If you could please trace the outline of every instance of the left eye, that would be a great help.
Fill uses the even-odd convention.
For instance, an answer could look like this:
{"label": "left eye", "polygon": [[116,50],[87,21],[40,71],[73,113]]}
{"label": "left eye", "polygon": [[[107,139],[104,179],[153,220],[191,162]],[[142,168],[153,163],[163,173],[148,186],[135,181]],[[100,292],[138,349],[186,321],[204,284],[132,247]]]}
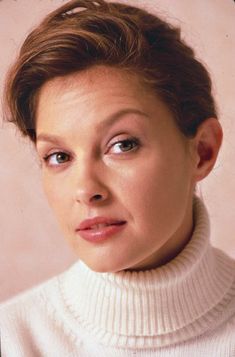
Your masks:
{"label": "left eye", "polygon": [[44,157],[44,161],[50,166],[56,166],[60,164],[62,164],[67,161],[68,161],[68,155],[66,153],[62,152],[56,152]]}
{"label": "left eye", "polygon": [[138,147],[138,140],[136,139],[127,139],[123,140],[120,140],[112,144],[111,145],[109,151],[112,153],[117,153],[117,154],[125,152],[131,151],[136,148]]}

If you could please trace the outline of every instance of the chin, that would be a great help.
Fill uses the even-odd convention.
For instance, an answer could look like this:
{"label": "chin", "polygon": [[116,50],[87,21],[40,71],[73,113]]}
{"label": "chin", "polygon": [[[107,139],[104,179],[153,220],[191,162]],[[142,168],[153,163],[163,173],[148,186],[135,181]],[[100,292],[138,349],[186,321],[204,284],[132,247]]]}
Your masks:
{"label": "chin", "polygon": [[125,265],[124,263],[117,262],[116,265],[114,261],[107,262],[107,260],[104,264],[104,262],[90,262],[81,258],[82,261],[93,271],[99,273],[115,273],[120,272],[126,269],[128,269],[129,265]]}

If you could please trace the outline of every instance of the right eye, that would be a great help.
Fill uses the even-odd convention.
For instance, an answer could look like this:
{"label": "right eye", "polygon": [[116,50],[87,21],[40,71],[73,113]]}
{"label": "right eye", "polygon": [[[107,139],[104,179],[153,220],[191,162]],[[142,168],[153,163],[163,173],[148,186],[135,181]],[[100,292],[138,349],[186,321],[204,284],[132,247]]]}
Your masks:
{"label": "right eye", "polygon": [[69,155],[63,152],[55,152],[43,157],[43,159],[49,167],[50,166],[58,166],[70,160],[68,159]]}

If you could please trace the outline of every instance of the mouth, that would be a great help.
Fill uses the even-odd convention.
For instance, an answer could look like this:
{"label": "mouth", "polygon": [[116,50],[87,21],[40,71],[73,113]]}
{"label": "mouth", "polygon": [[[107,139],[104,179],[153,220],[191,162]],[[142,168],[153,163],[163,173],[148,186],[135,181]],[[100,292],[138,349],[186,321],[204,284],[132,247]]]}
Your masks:
{"label": "mouth", "polygon": [[81,222],[79,226],[77,227],[76,231],[95,230],[99,229],[103,229],[107,227],[114,226],[118,226],[122,225],[126,223],[126,221],[112,218],[97,216],[98,217],[89,218]]}
{"label": "mouth", "polygon": [[76,231],[79,235],[79,236],[88,241],[95,243],[101,242],[108,239],[115,235],[116,235],[122,231],[125,227],[127,223],[126,221],[101,217],[97,217],[89,219],[88,219],[82,222],[81,223]]}
{"label": "mouth", "polygon": [[[106,227],[113,226],[118,226],[123,225],[127,222],[123,221],[119,221],[121,222],[111,223],[102,223],[91,225],[91,226],[84,229],[82,230],[97,230],[102,229]],[[82,229],[77,230],[79,231]]]}

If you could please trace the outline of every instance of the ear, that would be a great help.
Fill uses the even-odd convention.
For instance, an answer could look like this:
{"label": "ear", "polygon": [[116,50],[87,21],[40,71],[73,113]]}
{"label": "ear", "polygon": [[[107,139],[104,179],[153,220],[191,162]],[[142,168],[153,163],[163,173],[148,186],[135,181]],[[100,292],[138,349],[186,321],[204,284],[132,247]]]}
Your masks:
{"label": "ear", "polygon": [[208,118],[200,125],[195,136],[193,140],[194,142],[195,165],[194,170],[195,168],[195,183],[201,180],[204,178],[210,173],[214,166],[218,155],[218,153],[222,143],[223,133],[221,126],[219,122],[216,118]]}

